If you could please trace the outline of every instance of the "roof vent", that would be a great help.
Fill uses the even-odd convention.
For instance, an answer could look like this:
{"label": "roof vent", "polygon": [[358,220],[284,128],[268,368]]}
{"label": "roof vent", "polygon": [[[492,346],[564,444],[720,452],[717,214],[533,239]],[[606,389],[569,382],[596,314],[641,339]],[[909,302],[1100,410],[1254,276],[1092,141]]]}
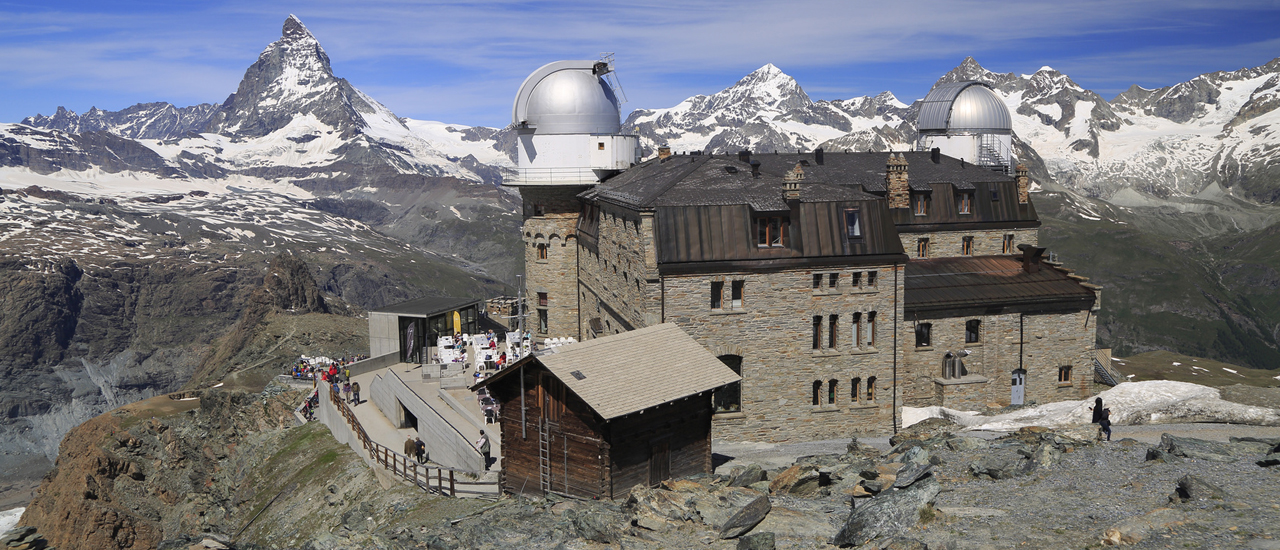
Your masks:
{"label": "roof vent", "polygon": [[580,380],[585,380],[586,376],[579,370],[574,370],[576,371],[571,371],[570,373],[575,379]]}
{"label": "roof vent", "polygon": [[745,163],[749,163],[751,160],[751,152],[748,150],[742,150],[738,152],[738,159]]}
{"label": "roof vent", "polygon": [[814,158],[817,165],[823,165],[824,161],[824,150],[820,147],[814,150]]}
{"label": "roof vent", "polygon": [[1023,270],[1027,273],[1037,273],[1040,269],[1041,260],[1046,248],[1033,246],[1029,244],[1017,244],[1017,248],[1023,252],[1022,263]]}
{"label": "roof vent", "polygon": [[731,174],[735,174],[739,171],[736,167],[732,166],[725,166],[723,167],[726,173]]}
{"label": "roof vent", "polygon": [[757,160],[751,160],[750,163],[752,171],[752,176],[757,179],[760,175],[760,169],[761,163]]}

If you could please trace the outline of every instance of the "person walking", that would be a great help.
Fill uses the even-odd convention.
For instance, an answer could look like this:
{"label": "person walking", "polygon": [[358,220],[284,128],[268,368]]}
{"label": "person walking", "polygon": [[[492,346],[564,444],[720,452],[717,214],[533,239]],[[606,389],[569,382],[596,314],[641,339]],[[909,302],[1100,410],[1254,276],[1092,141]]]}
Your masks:
{"label": "person walking", "polygon": [[483,430],[481,430],[479,439],[476,442],[476,448],[483,454],[485,470],[488,471],[491,457],[491,447],[489,439]]}
{"label": "person walking", "polygon": [[416,439],[415,446],[415,454],[417,461],[421,464],[425,464],[427,455],[425,444],[420,437]]}
{"label": "person walking", "polygon": [[413,437],[408,435],[403,447],[404,455],[407,457],[415,457],[417,454],[417,445]]}
{"label": "person walking", "polygon": [[1101,437],[1104,432],[1106,436],[1106,441],[1110,441],[1112,433],[1111,427],[1110,412],[1110,408],[1104,408],[1101,412],[1101,417],[1099,421],[1099,436]]}
{"label": "person walking", "polygon": [[1091,423],[1098,424],[1102,418],[1103,404],[1101,397],[1096,397],[1094,406],[1089,408],[1092,412],[1092,418]]}
{"label": "person walking", "polygon": [[350,382],[344,382],[342,388],[344,400],[349,402],[350,400],[352,390]]}
{"label": "person walking", "polygon": [[359,405],[360,401],[360,386],[358,382],[353,382],[351,386],[352,394],[352,401],[353,405]]}

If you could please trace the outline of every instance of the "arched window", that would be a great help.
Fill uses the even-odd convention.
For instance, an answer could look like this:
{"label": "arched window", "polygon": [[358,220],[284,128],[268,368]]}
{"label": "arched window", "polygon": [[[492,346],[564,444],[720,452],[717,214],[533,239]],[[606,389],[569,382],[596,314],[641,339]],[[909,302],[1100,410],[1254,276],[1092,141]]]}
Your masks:
{"label": "arched window", "polygon": [[877,378],[874,376],[867,378],[866,394],[865,392],[867,402],[871,402],[875,400],[875,394],[876,390],[875,385]]}
{"label": "arched window", "polygon": [[861,386],[862,381],[860,377],[855,377],[851,379],[850,392],[851,404],[856,404],[861,402]]}
{"label": "arched window", "polygon": [[828,404],[833,406],[836,402],[838,380],[834,379],[828,380]]}
{"label": "arched window", "polygon": [[822,384],[822,380],[815,380],[812,384],[812,405],[816,406],[820,405],[821,390]]}

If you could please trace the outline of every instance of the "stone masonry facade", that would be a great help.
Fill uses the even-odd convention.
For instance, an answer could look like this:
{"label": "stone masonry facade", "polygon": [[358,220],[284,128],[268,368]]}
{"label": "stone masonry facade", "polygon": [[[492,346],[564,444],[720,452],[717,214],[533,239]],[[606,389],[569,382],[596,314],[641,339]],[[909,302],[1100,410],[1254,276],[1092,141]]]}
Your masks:
{"label": "stone masonry facade", "polygon": [[[963,256],[964,237],[972,237],[971,256],[1003,255],[1020,254],[1016,246],[1020,244],[1028,244],[1038,247],[1038,229],[1025,229],[946,231],[920,232],[900,232],[903,249],[912,259],[918,258],[919,239],[928,239],[927,258],[955,257]],[[1006,249],[1004,244],[1006,235],[1012,235],[1012,248]]]}
{"label": "stone masonry facade", "polygon": [[536,338],[577,337],[578,315],[578,302],[576,294],[577,267],[579,250],[576,231],[582,205],[574,196],[585,188],[577,186],[560,187],[528,187],[521,189],[525,221],[522,228],[525,253],[526,289],[529,305],[526,326]]}

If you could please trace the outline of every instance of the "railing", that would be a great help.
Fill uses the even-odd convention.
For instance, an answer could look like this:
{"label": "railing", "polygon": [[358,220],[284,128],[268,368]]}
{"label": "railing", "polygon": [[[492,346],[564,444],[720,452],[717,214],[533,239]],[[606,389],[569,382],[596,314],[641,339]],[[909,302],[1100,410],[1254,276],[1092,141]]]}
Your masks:
{"label": "railing", "polygon": [[[362,446],[373,460],[397,476],[412,483],[426,491],[446,496],[456,497],[462,494],[498,497],[498,482],[478,480],[482,472],[471,472],[440,466],[428,466],[419,463],[409,457],[371,439],[345,401],[338,394],[329,390],[329,399],[351,428]],[[458,485],[479,488],[488,487],[492,490],[477,490],[459,489]],[[431,484],[434,476],[435,484]]]}
{"label": "railing", "polygon": [[592,185],[599,183],[600,177],[590,168],[584,167],[582,168],[520,168],[515,178],[505,180],[506,185],[532,185],[565,184]]}

